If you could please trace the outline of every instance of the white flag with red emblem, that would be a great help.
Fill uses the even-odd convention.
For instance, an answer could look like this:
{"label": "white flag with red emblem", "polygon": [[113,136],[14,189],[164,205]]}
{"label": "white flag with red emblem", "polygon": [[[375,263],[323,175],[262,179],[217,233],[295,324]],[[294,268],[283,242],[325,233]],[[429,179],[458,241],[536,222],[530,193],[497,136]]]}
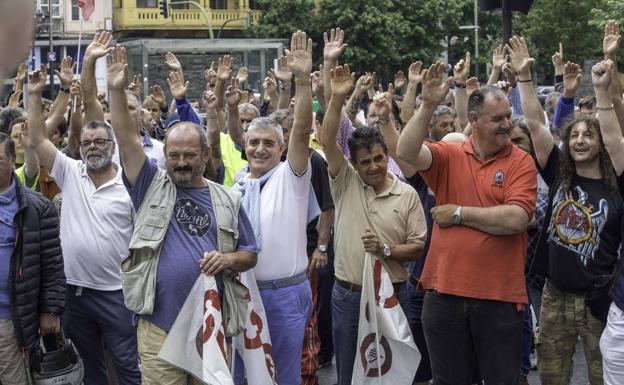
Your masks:
{"label": "white flag with red emblem", "polygon": [[234,383],[227,364],[227,354],[220,302],[215,277],[201,274],[191,290],[163,344],[158,357],[189,373],[202,382],[211,385],[233,385]]}
{"label": "white flag with red emblem", "polygon": [[413,340],[407,319],[396,297],[392,283],[387,273],[379,261],[366,252],[365,260],[359,318],[357,351],[353,370],[352,385],[364,385],[368,384],[387,385],[394,385],[411,383],[415,375],[421,356]]}
{"label": "white flag with red emblem", "polygon": [[78,7],[82,9],[82,17],[86,22],[95,11],[95,0],[78,0]]}
{"label": "white flag with red emblem", "polygon": [[[234,347],[242,359],[244,366],[248,385],[278,385],[278,380],[273,357],[271,340],[265,311],[253,272],[250,270],[245,272],[241,273],[241,281],[249,290],[250,301],[248,302],[244,331],[238,336],[234,337]],[[233,364],[234,368],[240,364],[238,361]]]}

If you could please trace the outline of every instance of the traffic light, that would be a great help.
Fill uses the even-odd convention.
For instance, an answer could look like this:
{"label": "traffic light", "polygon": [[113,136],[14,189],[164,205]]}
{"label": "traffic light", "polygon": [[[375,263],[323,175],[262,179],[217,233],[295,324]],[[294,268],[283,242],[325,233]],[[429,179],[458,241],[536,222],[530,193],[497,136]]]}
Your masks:
{"label": "traffic light", "polygon": [[160,7],[160,13],[165,19],[168,18],[169,18],[169,11],[168,0],[161,0],[159,1]]}

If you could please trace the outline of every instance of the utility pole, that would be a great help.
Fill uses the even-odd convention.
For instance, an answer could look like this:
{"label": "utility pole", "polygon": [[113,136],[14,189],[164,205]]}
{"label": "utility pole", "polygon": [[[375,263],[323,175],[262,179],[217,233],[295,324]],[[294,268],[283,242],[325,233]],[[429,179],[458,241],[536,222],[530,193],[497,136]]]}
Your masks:
{"label": "utility pole", "polygon": [[509,40],[512,36],[512,10],[509,3],[509,0],[502,0],[501,6],[502,10],[502,20],[503,42],[503,46],[509,43]]}
{"label": "utility pole", "polygon": [[53,30],[52,25],[53,27],[52,14],[52,0],[48,0],[48,8],[49,26],[48,30],[49,38],[49,54],[48,58],[49,68],[48,67],[50,86],[50,100],[54,100],[54,80],[53,61],[51,60],[53,53]]}
{"label": "utility pole", "polygon": [[473,60],[475,68],[474,71],[476,77],[480,76],[479,75],[479,32],[478,17],[478,13],[479,7],[478,0],[474,0],[474,25],[460,26],[459,28],[463,30],[474,30],[474,37],[475,51]]}

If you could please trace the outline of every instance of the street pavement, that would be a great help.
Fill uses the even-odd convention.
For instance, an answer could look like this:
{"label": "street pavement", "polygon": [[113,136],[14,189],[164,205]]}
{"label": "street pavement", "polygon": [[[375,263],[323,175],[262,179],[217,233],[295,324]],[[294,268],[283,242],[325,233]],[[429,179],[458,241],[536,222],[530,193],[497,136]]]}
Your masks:
{"label": "street pavement", "polygon": [[[573,359],[574,363],[573,370],[573,376],[569,385],[585,385],[589,384],[588,379],[587,368],[583,351],[582,346],[579,340],[576,347],[576,351]],[[334,365],[318,370],[319,381],[319,385],[333,385],[337,382],[336,378],[335,365]],[[534,385],[542,385],[538,377],[537,371],[531,371],[529,378],[529,384]],[[403,384],[395,384],[399,385]]]}

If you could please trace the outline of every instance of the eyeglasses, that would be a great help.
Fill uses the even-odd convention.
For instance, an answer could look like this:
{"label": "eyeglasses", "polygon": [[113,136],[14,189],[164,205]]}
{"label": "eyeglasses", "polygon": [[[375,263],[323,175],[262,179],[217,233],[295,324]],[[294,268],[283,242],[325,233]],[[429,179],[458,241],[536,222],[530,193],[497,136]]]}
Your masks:
{"label": "eyeglasses", "polygon": [[97,138],[99,139],[89,140],[84,140],[79,143],[82,148],[86,148],[91,147],[92,144],[96,144],[94,145],[99,148],[104,148],[109,142],[113,142],[113,140],[111,139],[107,139]]}

